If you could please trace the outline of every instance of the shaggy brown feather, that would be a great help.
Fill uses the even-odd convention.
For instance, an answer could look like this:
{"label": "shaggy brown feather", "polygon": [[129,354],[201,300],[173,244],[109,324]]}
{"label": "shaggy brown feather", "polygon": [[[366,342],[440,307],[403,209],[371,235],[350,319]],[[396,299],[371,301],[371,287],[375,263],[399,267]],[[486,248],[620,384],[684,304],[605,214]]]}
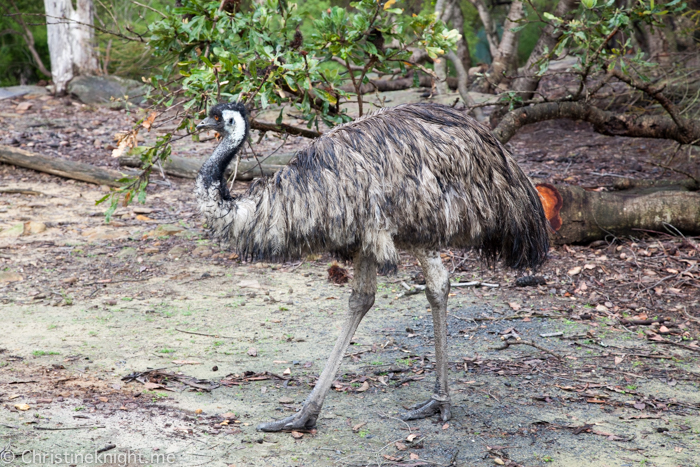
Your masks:
{"label": "shaggy brown feather", "polygon": [[305,254],[329,251],[346,258],[359,250],[374,257],[381,264],[394,268],[398,261],[397,249],[476,248],[486,260],[501,260],[511,267],[536,267],[544,261],[548,248],[547,222],[536,190],[502,144],[483,126],[456,109],[438,104],[408,104],[385,109],[329,131],[298,152],[289,165],[272,176],[256,181],[241,198],[225,199],[218,188],[198,186],[200,206],[216,236],[229,243],[242,257],[270,260],[297,258]]}

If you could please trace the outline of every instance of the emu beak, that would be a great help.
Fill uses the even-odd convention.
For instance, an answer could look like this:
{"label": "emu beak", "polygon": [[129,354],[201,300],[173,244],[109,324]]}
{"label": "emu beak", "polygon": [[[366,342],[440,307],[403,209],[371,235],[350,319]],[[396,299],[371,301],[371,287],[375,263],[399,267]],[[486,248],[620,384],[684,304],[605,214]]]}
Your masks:
{"label": "emu beak", "polygon": [[197,125],[196,128],[197,130],[208,129],[212,129],[216,127],[217,126],[217,122],[212,118],[211,117],[207,117],[207,118]]}

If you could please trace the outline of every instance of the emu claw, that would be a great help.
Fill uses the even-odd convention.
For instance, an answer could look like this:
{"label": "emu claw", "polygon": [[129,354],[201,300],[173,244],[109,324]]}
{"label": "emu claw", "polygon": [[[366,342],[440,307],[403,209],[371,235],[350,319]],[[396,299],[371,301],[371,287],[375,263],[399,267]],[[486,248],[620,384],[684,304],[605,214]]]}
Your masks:
{"label": "emu claw", "polygon": [[448,421],[451,417],[451,413],[450,409],[451,405],[449,399],[442,401],[434,399],[431,399],[425,402],[417,404],[410,409],[413,409],[399,416],[400,418],[405,421],[417,419],[427,418],[439,412],[440,414],[440,419],[444,422]]}
{"label": "emu claw", "polygon": [[315,415],[305,414],[303,410],[296,414],[286,418],[265,423],[258,425],[256,429],[258,431],[269,432],[292,431],[304,431],[313,429],[316,425],[317,416]]}

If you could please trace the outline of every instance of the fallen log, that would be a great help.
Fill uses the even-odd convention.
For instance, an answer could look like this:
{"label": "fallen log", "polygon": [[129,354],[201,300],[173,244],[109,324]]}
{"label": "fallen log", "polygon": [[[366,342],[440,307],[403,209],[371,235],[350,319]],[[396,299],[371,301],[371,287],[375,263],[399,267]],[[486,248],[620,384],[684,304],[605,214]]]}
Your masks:
{"label": "fallen log", "polygon": [[17,148],[0,145],[0,162],[27,168],[63,177],[100,185],[105,185],[113,187],[118,187],[122,184],[116,181],[122,178],[126,175],[118,171],[96,167],[88,164],[68,160],[56,157],[49,157]]}
{"label": "fallen log", "polygon": [[[271,175],[285,166],[294,156],[294,154],[282,154],[260,159],[265,161],[259,165],[256,160],[242,160],[239,164],[236,180],[248,181],[258,177]],[[203,163],[208,159],[206,158],[186,158],[175,156],[171,156],[163,165],[163,169],[166,174],[182,178],[194,179]],[[139,157],[131,156],[122,156],[118,159],[120,166],[133,167],[141,167],[141,161]],[[226,172],[227,177],[231,174],[234,164],[230,164]],[[262,174],[259,168],[262,167]]]}
{"label": "fallen log", "polygon": [[608,192],[600,192],[588,191],[578,186],[537,183],[536,186],[552,228],[554,232],[553,239],[557,244],[584,243],[609,237],[638,233],[638,229],[666,232],[668,224],[681,232],[692,234],[700,233],[700,192],[690,191],[679,182],[676,186],[659,184],[655,187]]}

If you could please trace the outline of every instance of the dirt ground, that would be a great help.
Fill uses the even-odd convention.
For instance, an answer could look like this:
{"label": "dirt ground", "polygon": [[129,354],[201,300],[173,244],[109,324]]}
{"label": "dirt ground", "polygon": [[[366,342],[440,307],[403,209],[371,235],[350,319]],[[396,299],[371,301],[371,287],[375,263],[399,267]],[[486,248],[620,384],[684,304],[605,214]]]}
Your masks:
{"label": "dirt ground", "polygon": [[[446,425],[430,419],[404,423],[397,418],[407,405],[427,399],[432,388],[434,356],[430,312],[424,294],[406,295],[402,282],[412,285],[422,282],[415,259],[406,255],[396,276],[380,276],[376,303],[359,328],[314,433],[256,433],[256,424],[296,412],[321,371],[340,327],[350,288],[328,282],[329,257],[315,257],[288,264],[244,264],[209,239],[196,212],[191,181],[172,178],[150,187],[146,204],[122,208],[108,225],[94,201],[104,195],[104,188],[0,164],[0,412],[0,465],[347,466],[384,465],[493,466],[700,466],[700,284],[698,239],[662,234],[622,239],[592,245],[553,247],[548,263],[538,272],[547,284],[518,288],[515,280],[528,273],[485,267],[470,252],[444,251],[442,256],[455,282],[477,280],[500,285],[496,288],[454,287],[448,306],[453,417]],[[675,147],[665,142],[600,136],[580,123],[552,122],[528,128],[510,142],[517,159],[531,176],[607,190],[616,176],[679,178],[652,164],[673,157],[693,159],[694,153],[674,155]],[[0,142],[105,166],[116,166],[109,156],[110,132],[128,123],[134,115],[37,96],[0,101]],[[204,156],[215,143],[181,142],[174,154]],[[262,148],[275,148],[279,140],[263,140]],[[34,104],[28,110],[17,110],[22,101]],[[519,344],[497,349],[517,337]],[[302,142],[289,140],[290,151]]]}

